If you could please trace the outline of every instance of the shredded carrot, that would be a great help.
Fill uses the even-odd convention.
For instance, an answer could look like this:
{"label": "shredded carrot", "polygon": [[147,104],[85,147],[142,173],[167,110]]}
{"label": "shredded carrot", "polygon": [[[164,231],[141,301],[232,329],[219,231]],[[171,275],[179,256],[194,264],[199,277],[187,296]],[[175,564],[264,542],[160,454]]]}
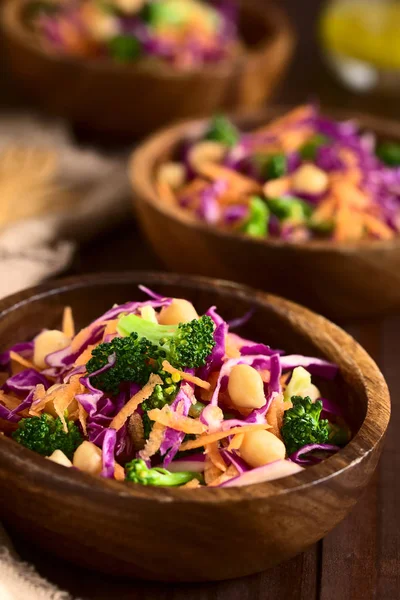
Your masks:
{"label": "shredded carrot", "polygon": [[194,478],[185,484],[180,487],[182,488],[191,489],[195,489],[201,487],[201,485],[198,479]]}
{"label": "shredded carrot", "polygon": [[215,163],[208,162],[201,164],[197,170],[202,176],[212,180],[212,181],[219,180],[226,181],[231,189],[235,190],[236,194],[248,194],[259,193],[262,191],[262,187],[258,182],[235,171]]}
{"label": "shredded carrot", "polygon": [[244,434],[243,433],[239,433],[235,435],[234,435],[231,440],[228,446],[228,450],[235,450],[239,449],[242,443],[244,438]]}
{"label": "shredded carrot", "polygon": [[56,384],[52,386],[46,391],[42,384],[38,384],[35,389],[34,393],[33,402],[29,411],[29,414],[33,416],[39,416],[47,404],[53,401],[56,397],[57,391],[63,388],[64,384]]}
{"label": "shredded carrot", "polygon": [[298,150],[301,146],[305,144],[310,137],[312,136],[313,132],[311,128],[305,128],[303,129],[284,131],[278,134],[278,139],[280,143],[281,149],[286,152],[290,152]]}
{"label": "shredded carrot", "polygon": [[362,237],[363,229],[363,221],[361,213],[359,213],[351,209],[349,205],[342,203],[339,207],[336,214],[336,225],[334,233],[334,238],[339,241],[346,241],[357,240]]}
{"label": "shredded carrot", "polygon": [[75,328],[73,315],[71,307],[67,306],[64,309],[62,324],[62,330],[65,336],[71,339],[75,336]]}
{"label": "shredded carrot", "polygon": [[11,350],[9,353],[10,357],[10,359],[14,361],[27,368],[31,368],[32,369],[37,370],[34,364],[30,361],[22,357],[22,356],[15,352]]}
{"label": "shredded carrot", "polygon": [[201,400],[206,402],[210,402],[216,387],[220,373],[220,371],[217,371],[210,374],[209,379],[209,384],[210,386],[208,390],[204,389],[201,389],[200,392]]}
{"label": "shredded carrot", "polygon": [[104,331],[103,338],[103,340],[108,336],[117,334],[118,319],[114,319],[116,320],[112,320],[108,321]]}
{"label": "shredded carrot", "polygon": [[333,218],[336,208],[338,202],[335,196],[330,195],[324,198],[315,210],[312,215],[312,222],[315,224],[319,224],[329,220]]}
{"label": "shredded carrot", "polygon": [[260,430],[269,429],[271,425],[264,423],[266,424],[259,424],[247,425],[240,427],[234,427],[229,430],[206,435],[202,435],[195,440],[191,440],[183,443],[180,447],[180,451],[184,451],[200,447],[225,438],[226,437],[240,433],[245,433]]}
{"label": "shredded carrot", "polygon": [[206,390],[210,389],[210,383],[183,371],[177,369],[172,366],[168,361],[164,360],[162,364],[163,370],[171,374],[176,373],[180,375],[181,379],[185,380],[194,384]]}
{"label": "shredded carrot", "polygon": [[204,479],[206,484],[208,485],[212,482],[216,480],[223,472],[217,467],[216,467],[208,456],[206,456],[205,461]]}
{"label": "shredded carrot", "polygon": [[142,402],[150,397],[156,385],[158,384],[162,385],[163,381],[158,375],[151,374],[147,383],[132,397],[112,420],[109,426],[117,431],[124,425],[126,421],[135,411]]}
{"label": "shredded carrot", "polygon": [[313,109],[311,105],[302,105],[295,108],[286,114],[282,116],[276,118],[267,124],[257,129],[252,133],[257,134],[262,134],[266,133],[271,132],[285,128],[299,120],[304,120],[311,116]]}
{"label": "shredded carrot", "polygon": [[10,410],[14,410],[21,402],[21,400],[20,399],[9,394],[6,394],[4,391],[0,390],[0,403]]}
{"label": "shredded carrot", "polygon": [[95,345],[90,345],[81,353],[75,361],[74,366],[81,366],[86,365],[87,362],[91,359],[92,355],[92,350],[97,346]]}
{"label": "shredded carrot", "polygon": [[291,179],[288,177],[283,177],[266,182],[263,187],[263,191],[266,197],[279,197],[288,193],[290,189],[291,183]]}
{"label": "shredded carrot", "polygon": [[170,185],[164,180],[160,180],[156,182],[156,188],[159,196],[162,202],[170,206],[176,206],[176,197]]}
{"label": "shredded carrot", "polygon": [[210,487],[214,487],[219,485],[239,475],[239,472],[236,466],[232,465],[230,465],[225,472],[221,473],[221,475],[214,480],[212,481],[208,484]]}
{"label": "shredded carrot", "polygon": [[90,337],[93,330],[100,326],[106,326],[107,322],[99,323],[95,322],[79,331],[73,339],[71,343],[71,352],[77,352],[82,346]]}
{"label": "shredded carrot", "polygon": [[186,185],[180,189],[178,196],[178,203],[185,202],[191,208],[195,208],[198,203],[199,195],[209,184],[207,180],[199,178],[196,178],[190,182]]}
{"label": "shredded carrot", "polygon": [[[65,433],[67,433],[68,429],[65,417],[65,411],[70,408],[71,412],[75,410],[74,403],[77,405],[77,402],[75,398],[76,394],[80,393],[84,389],[79,380],[81,376],[73,376],[67,384],[63,384],[59,390],[57,391],[53,400],[54,410],[62,422]],[[77,410],[79,410],[79,406],[75,406]]]}
{"label": "shredded carrot", "polygon": [[139,452],[139,456],[144,460],[148,460],[159,450],[163,440],[166,429],[167,428],[159,423],[155,423],[153,426],[148,439],[146,442],[144,449]]}
{"label": "shredded carrot", "polygon": [[199,434],[203,433],[207,430],[207,426],[202,423],[197,419],[180,415],[173,411],[171,409],[167,404],[161,409],[151,409],[147,414],[150,419],[167,427],[169,427],[187,434]]}
{"label": "shredded carrot", "polygon": [[205,452],[206,454],[214,465],[216,467],[223,472],[226,471],[227,467],[226,463],[223,460],[218,448],[218,441],[209,443],[205,447]]}
{"label": "shredded carrot", "polygon": [[114,472],[114,478],[118,481],[124,481],[125,479],[125,471],[122,466],[118,463],[115,463]]}
{"label": "shredded carrot", "polygon": [[[58,384],[51,386],[44,394],[44,388],[40,383],[36,388],[32,405],[28,413],[33,416],[39,416],[46,406],[51,403],[55,413],[59,416],[63,424],[64,431],[68,431],[64,415],[65,410],[75,401],[76,404],[75,395],[84,389],[79,380],[81,376],[77,375],[72,377],[67,384]],[[72,412],[75,409],[71,408]]]}
{"label": "shredded carrot", "polygon": [[341,176],[340,179],[332,181],[331,186],[331,194],[336,197],[339,202],[348,206],[351,207],[362,209],[366,208],[370,203],[370,198],[355,185],[350,182],[351,181]]}
{"label": "shredded carrot", "polygon": [[78,418],[82,428],[84,435],[87,436],[87,422],[88,414],[82,405],[78,402]]}
{"label": "shredded carrot", "polygon": [[237,344],[232,336],[232,334],[228,334],[226,337],[225,342],[225,357],[228,358],[239,358],[240,356],[240,350]]}
{"label": "shredded carrot", "polygon": [[281,438],[281,430],[283,423],[283,417],[285,410],[285,404],[283,400],[283,396],[280,394],[273,399],[266,415],[267,421],[271,427],[271,432],[279,438]]}
{"label": "shredded carrot", "polygon": [[395,234],[393,230],[391,229],[384,223],[372,216],[368,214],[364,214],[363,219],[364,224],[368,231],[382,239],[388,240],[393,238]]}

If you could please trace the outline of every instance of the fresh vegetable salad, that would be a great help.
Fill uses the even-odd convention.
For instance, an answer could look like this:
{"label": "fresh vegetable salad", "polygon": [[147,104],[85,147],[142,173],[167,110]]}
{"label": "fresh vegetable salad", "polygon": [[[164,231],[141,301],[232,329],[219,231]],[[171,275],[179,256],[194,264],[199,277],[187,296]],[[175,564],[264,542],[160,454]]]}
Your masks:
{"label": "fresh vegetable salad", "polygon": [[355,121],[337,122],[322,115],[314,105],[302,106],[250,133],[241,133],[226,117],[216,116],[202,138],[186,140],[180,150],[180,161],[162,164],[158,172],[157,184],[160,197],[166,203],[179,206],[199,220],[226,230],[244,233],[254,237],[280,239],[292,242],[301,242],[316,238],[347,242],[369,239],[390,240],[400,232],[400,144],[388,142],[377,143],[373,134],[361,132]]}
{"label": "fresh vegetable salad", "polygon": [[65,308],[61,330],[42,330],[33,341],[22,342],[0,355],[0,361],[4,374],[0,397],[0,422],[3,433],[22,445],[59,464],[106,478],[143,485],[199,487],[204,486],[239,486],[271,480],[298,472],[337,452],[351,437],[340,410],[333,401],[322,397],[311,376],[332,380],[338,374],[336,365],[321,359],[299,355],[287,355],[264,344],[243,338],[231,331],[252,316],[228,324],[213,306],[201,317],[188,300],[163,297],[140,285],[150,299],[115,306],[76,334],[71,308]]}
{"label": "fresh vegetable salad", "polygon": [[187,69],[224,60],[238,50],[238,44],[235,6],[228,0],[211,3],[194,0],[71,0],[59,2],[45,0],[32,3],[30,11],[32,15],[31,20],[43,43],[62,54],[86,57],[110,57],[119,62],[130,63],[149,57],[160,59],[167,62],[180,69]]}

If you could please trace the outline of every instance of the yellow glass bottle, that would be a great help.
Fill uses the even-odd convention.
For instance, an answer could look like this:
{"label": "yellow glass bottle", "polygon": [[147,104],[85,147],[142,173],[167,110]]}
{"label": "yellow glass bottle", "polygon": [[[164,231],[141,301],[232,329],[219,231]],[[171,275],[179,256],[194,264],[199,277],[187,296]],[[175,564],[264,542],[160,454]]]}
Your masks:
{"label": "yellow glass bottle", "polygon": [[322,13],[320,21],[320,32],[321,41],[329,61],[345,83],[358,90],[368,90],[378,86],[387,89],[395,89],[400,90],[400,2],[396,0],[331,0],[325,7]]}

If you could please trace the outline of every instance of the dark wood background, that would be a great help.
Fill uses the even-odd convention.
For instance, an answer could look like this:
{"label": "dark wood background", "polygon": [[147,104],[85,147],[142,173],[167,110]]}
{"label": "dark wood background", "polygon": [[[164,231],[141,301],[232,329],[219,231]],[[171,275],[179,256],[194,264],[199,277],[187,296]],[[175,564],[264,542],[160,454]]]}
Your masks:
{"label": "dark wood background", "polygon": [[[360,341],[381,367],[390,387],[393,404],[392,419],[382,459],[375,477],[367,492],[348,518],[323,540],[298,557],[263,574],[223,583],[192,585],[163,585],[112,579],[64,564],[19,540],[15,540],[17,550],[23,558],[33,563],[42,574],[75,596],[89,600],[114,599],[147,600],[151,599],[174,600],[395,600],[400,598],[400,446],[398,442],[398,429],[400,425],[400,400],[399,359],[400,315],[382,320],[342,324]],[[299,41],[290,73],[278,92],[275,100],[286,103],[296,103],[318,97],[323,104],[343,108],[354,108],[400,119],[400,98],[351,94],[335,81],[323,63],[316,40],[315,23],[323,2],[319,0],[281,0],[287,8],[298,31]],[[118,228],[87,244],[81,250],[72,271],[78,273],[122,269],[157,269],[163,267],[147,246],[132,218]],[[25,99],[18,94],[4,75],[1,79],[0,102],[5,106],[16,108],[25,105]]]}

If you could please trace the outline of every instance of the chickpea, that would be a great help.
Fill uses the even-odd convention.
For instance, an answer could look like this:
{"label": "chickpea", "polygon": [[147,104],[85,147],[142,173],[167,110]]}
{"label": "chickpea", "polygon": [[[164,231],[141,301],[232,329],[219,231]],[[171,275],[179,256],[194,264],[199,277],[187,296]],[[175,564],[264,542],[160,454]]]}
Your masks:
{"label": "chickpea", "polygon": [[100,449],[91,442],[85,440],[76,450],[73,457],[73,466],[82,471],[93,474],[99,474],[102,469],[102,453]]}
{"label": "chickpea", "polygon": [[281,196],[287,194],[290,189],[290,182],[288,177],[284,177],[268,181],[264,184],[263,189],[264,195],[268,198],[280,197]]}
{"label": "chickpea", "polygon": [[262,466],[271,462],[285,458],[286,450],[284,443],[276,436],[270,432],[265,430],[259,430],[250,433],[246,433],[240,448],[241,457],[253,468]]}
{"label": "chickpea", "polygon": [[327,174],[313,164],[305,164],[299,167],[292,177],[292,186],[295,191],[310,194],[321,194],[327,191],[329,180]]}
{"label": "chickpea", "polygon": [[43,369],[47,367],[45,360],[45,357],[49,354],[65,348],[69,345],[71,340],[60,331],[56,330],[49,330],[41,332],[34,340],[34,350],[33,361],[38,368]]}
{"label": "chickpea", "polygon": [[196,170],[202,167],[200,165],[211,162],[221,162],[226,152],[226,147],[221,143],[213,141],[202,141],[195,144],[190,150],[188,158],[191,166]]}
{"label": "chickpea", "polygon": [[51,461],[66,467],[72,467],[72,463],[67,457],[61,450],[57,449],[50,455],[52,456],[46,457],[46,458]]}
{"label": "chickpea", "polygon": [[158,318],[158,322],[163,325],[172,325],[180,323],[186,323],[198,318],[198,315],[192,303],[184,299],[174,298],[170,305],[162,308]]}
{"label": "chickpea", "polygon": [[185,167],[181,163],[173,162],[168,162],[160,166],[158,173],[158,181],[167,183],[173,190],[176,190],[183,186],[186,180],[186,172]]}
{"label": "chickpea", "polygon": [[91,3],[85,3],[82,8],[82,18],[84,23],[94,40],[99,41],[107,41],[119,33],[119,26],[118,19],[114,16],[105,12],[103,12],[95,5]]}
{"label": "chickpea", "polygon": [[264,385],[261,376],[257,370],[250,366],[245,364],[240,364],[233,367],[230,374],[228,384],[228,392],[231,400],[234,405],[239,408],[247,408],[252,409],[261,407],[265,404],[266,400],[264,392]]}

